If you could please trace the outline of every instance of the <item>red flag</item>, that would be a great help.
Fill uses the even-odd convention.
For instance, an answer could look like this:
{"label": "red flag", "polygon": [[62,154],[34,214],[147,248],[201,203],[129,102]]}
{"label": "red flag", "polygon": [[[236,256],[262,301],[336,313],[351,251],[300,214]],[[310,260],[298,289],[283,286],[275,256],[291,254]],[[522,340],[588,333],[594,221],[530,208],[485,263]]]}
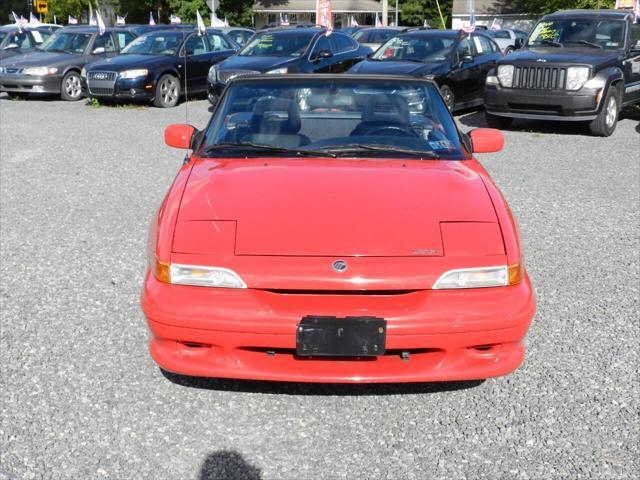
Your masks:
{"label": "red flag", "polygon": [[333,29],[333,24],[331,4],[330,0],[317,0],[316,5],[316,24],[320,26],[324,26],[327,30],[327,34],[330,34]]}

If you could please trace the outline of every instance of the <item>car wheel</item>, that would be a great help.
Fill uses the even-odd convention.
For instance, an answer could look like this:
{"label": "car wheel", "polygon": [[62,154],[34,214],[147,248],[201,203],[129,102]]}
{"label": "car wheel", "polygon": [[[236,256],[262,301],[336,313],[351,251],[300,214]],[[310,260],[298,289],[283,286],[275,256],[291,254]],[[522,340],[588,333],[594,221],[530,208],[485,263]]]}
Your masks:
{"label": "car wheel", "polygon": [[508,46],[505,51],[506,56],[507,55],[511,53],[515,50],[512,46]]}
{"label": "car wheel", "polygon": [[179,81],[174,75],[166,74],[161,76],[156,85],[154,104],[156,107],[163,108],[168,108],[175,107],[178,103],[180,96],[180,86]]}
{"label": "car wheel", "polygon": [[440,91],[444,101],[447,107],[450,111],[453,111],[453,109],[455,101],[455,97],[453,92],[451,88],[447,85],[443,85],[440,87]]}
{"label": "car wheel", "polygon": [[494,128],[502,130],[509,128],[511,126],[513,119],[508,117],[504,117],[495,115],[485,112],[485,116],[487,124],[490,128]]}
{"label": "car wheel", "polygon": [[68,101],[77,101],[81,99],[82,95],[82,85],[80,76],[76,71],[71,71],[66,74],[63,78],[61,84],[61,99]]}
{"label": "car wheel", "polygon": [[605,137],[610,136],[615,130],[618,120],[620,107],[618,90],[616,86],[611,86],[608,91],[604,99],[602,110],[595,119],[590,122],[590,130],[593,135]]}

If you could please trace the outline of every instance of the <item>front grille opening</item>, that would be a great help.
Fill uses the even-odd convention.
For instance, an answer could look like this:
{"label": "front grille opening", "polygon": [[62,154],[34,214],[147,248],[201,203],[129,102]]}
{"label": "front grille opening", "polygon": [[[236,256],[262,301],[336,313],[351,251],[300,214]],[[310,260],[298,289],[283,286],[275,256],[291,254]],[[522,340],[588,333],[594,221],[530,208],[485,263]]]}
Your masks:
{"label": "front grille opening", "polygon": [[287,295],[333,295],[337,296],[342,295],[347,296],[351,295],[370,296],[394,296],[411,294],[420,291],[418,290],[323,290],[277,289],[266,289],[265,291],[272,293]]}
{"label": "front grille opening", "polygon": [[209,348],[212,346],[209,344],[195,342],[183,341],[178,341],[178,345],[179,344],[188,348],[195,349],[205,348]]}
{"label": "front grille opening", "polygon": [[471,349],[480,352],[488,352],[497,348],[501,344],[488,344],[484,345],[479,345],[471,347]]}

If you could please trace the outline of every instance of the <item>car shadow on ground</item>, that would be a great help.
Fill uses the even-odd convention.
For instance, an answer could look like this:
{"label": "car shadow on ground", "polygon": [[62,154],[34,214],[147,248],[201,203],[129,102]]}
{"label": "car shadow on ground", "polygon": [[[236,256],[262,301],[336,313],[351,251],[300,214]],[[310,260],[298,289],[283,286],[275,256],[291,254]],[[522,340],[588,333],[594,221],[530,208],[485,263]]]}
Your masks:
{"label": "car shadow on ground", "polygon": [[160,369],[164,377],[173,383],[185,387],[209,390],[248,393],[256,393],[286,395],[333,396],[369,396],[415,394],[428,394],[469,389],[474,388],[482,384],[484,380],[452,382],[414,383],[394,384],[389,383],[381,384],[349,384],[279,382],[193,377],[177,374]]}
{"label": "car shadow on ground", "polygon": [[[564,135],[590,135],[587,122],[568,122],[515,119],[510,127],[504,130],[527,132],[563,134]],[[456,113],[456,119],[463,127],[478,128],[488,128],[484,110],[460,112]],[[633,120],[640,121],[640,108],[637,106],[624,108],[620,113],[619,120]],[[636,131],[640,131],[639,127],[636,127]]]}
{"label": "car shadow on ground", "polygon": [[221,450],[208,454],[201,467],[198,480],[260,480],[262,477],[260,469],[250,464],[244,459],[242,455],[235,451]]}

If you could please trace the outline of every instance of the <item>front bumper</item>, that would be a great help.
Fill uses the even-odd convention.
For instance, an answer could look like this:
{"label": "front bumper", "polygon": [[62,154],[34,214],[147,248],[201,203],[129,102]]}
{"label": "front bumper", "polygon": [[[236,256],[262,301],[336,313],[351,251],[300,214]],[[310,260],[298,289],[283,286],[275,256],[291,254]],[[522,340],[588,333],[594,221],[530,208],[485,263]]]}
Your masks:
{"label": "front bumper", "polygon": [[35,94],[60,94],[61,88],[62,76],[58,75],[39,76],[15,75],[3,74],[0,77],[0,92],[9,92]]}
{"label": "front bumper", "polygon": [[154,84],[152,80],[144,77],[128,79],[118,78],[114,80],[99,81],[83,78],[83,85],[86,89],[87,94],[91,97],[98,98],[121,99],[128,99],[132,100],[136,99],[149,100],[154,97]]}
{"label": "front bumper", "polygon": [[485,108],[487,112],[494,115],[515,118],[570,121],[584,121],[593,120],[599,114],[598,90],[580,90],[576,92],[540,90],[514,89],[488,85],[484,91],[484,98]]}
{"label": "front bumper", "polygon": [[[450,291],[423,290],[399,295],[377,295],[291,294],[249,289],[239,290],[167,285],[147,273],[141,301],[151,333],[149,347],[153,358],[162,369],[180,374],[194,376],[282,381],[359,383],[364,382],[419,382],[473,380],[504,375],[516,369],[524,359],[524,338],[535,312],[535,299],[528,277],[514,287]],[[387,354],[371,359],[352,359],[302,358],[295,355],[297,327],[302,317],[309,315],[357,316],[370,315],[385,318],[387,322]],[[409,352],[409,360],[401,358],[402,352]]]}

